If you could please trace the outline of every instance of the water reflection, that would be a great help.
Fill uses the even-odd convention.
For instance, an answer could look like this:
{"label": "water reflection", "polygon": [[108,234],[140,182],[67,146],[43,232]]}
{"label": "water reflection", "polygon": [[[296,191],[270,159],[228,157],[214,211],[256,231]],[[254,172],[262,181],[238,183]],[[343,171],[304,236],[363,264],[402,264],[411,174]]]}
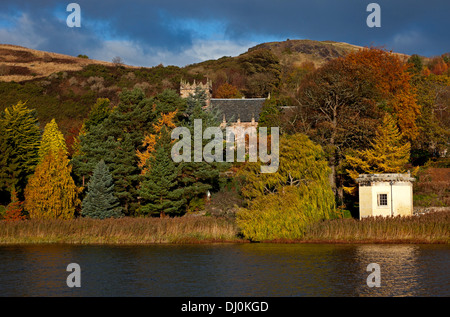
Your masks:
{"label": "water reflection", "polygon": [[357,294],[361,296],[415,296],[420,288],[417,280],[420,275],[417,269],[417,258],[419,254],[419,247],[411,245],[361,245],[356,248],[355,257],[355,262],[357,262],[362,277],[367,277],[371,272],[364,273],[369,263],[376,263],[380,265],[381,286],[371,288],[366,286],[368,285],[365,278],[356,289]]}
{"label": "water reflection", "polygon": [[[448,265],[450,258],[450,248],[445,245],[366,245],[237,244],[219,245],[85,246],[14,246],[0,247],[0,296],[220,296],[224,297],[239,296],[428,296],[450,296],[449,283],[450,271]],[[69,288],[66,284],[67,273],[66,268],[69,263],[78,263],[81,267],[81,288]],[[366,281],[369,274],[366,270],[369,263],[378,263],[381,269],[381,287],[368,288]]]}

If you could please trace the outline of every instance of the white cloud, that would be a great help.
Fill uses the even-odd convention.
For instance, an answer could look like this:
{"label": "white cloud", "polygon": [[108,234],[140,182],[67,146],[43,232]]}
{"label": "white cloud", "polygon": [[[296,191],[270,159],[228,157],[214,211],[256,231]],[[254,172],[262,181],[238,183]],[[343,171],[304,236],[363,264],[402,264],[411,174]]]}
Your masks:
{"label": "white cloud", "polygon": [[247,51],[247,49],[257,44],[254,42],[241,43],[228,40],[194,40],[193,45],[180,53],[175,53],[166,49],[162,49],[147,47],[135,42],[124,40],[118,41],[112,40],[110,41],[104,41],[102,47],[89,50],[85,53],[91,58],[106,61],[110,61],[117,56],[121,57],[125,64],[136,66],[140,66],[149,67],[161,64],[166,65],[174,65],[182,67],[191,64],[213,59],[217,59],[224,56],[236,56]]}
{"label": "white cloud", "polygon": [[9,20],[13,26],[6,28],[0,29],[0,43],[6,44],[10,44],[22,46],[29,48],[35,49],[47,41],[45,37],[37,33],[34,25],[34,21],[27,15],[29,14],[23,13],[17,20],[9,19],[8,17],[0,16],[1,19]]}

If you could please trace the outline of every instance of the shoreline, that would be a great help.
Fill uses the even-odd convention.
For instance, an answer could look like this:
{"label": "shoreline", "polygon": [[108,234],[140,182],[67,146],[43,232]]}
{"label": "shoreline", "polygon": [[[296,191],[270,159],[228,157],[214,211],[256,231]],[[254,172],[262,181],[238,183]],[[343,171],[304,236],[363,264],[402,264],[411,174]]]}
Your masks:
{"label": "shoreline", "polygon": [[133,245],[137,246],[142,245],[221,244],[240,244],[249,243],[272,244],[450,244],[450,211],[429,213],[425,215],[408,217],[378,218],[358,220],[351,218],[329,220],[311,224],[301,238],[283,238],[260,241],[253,241],[249,238],[242,236],[238,227],[233,219],[207,216],[170,218],[132,218],[104,219],[77,218],[70,220],[29,220],[13,222],[0,221],[0,246],[25,245],[47,245],[56,244],[79,245]]}

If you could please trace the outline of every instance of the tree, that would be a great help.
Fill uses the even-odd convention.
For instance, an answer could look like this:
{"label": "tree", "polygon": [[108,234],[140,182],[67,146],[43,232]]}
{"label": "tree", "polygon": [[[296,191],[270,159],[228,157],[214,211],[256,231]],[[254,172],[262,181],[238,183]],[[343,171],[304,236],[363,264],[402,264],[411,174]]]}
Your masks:
{"label": "tree", "polygon": [[338,58],[329,62],[317,70],[305,76],[300,88],[295,111],[291,111],[289,114],[296,117],[297,125],[301,132],[308,132],[312,140],[320,144],[324,149],[329,161],[329,165],[331,169],[330,180],[333,190],[339,199],[343,200],[342,182],[339,170],[346,148],[365,148],[374,134],[379,112],[375,101],[371,100],[373,93],[373,84],[369,79],[363,66],[355,63],[349,63],[345,58]]}
{"label": "tree", "polygon": [[81,215],[86,217],[102,219],[114,217],[115,218],[122,216],[121,208],[119,205],[119,201],[114,194],[114,185],[112,177],[104,161],[102,159],[97,165],[89,182],[87,195],[83,198]]}
{"label": "tree", "polygon": [[41,144],[39,150],[39,155],[40,161],[51,151],[57,152],[61,150],[64,154],[68,154],[67,148],[64,136],[59,129],[55,119],[52,119],[51,122],[47,123],[44,129],[44,132],[42,137]]}
{"label": "tree", "polygon": [[130,216],[139,212],[138,195],[137,189],[141,180],[141,170],[138,165],[137,151],[145,152],[143,141],[146,135],[154,134],[154,123],[160,117],[161,113],[165,114],[176,111],[179,116],[179,111],[185,107],[185,101],[173,91],[168,90],[151,98],[146,98],[142,90],[136,89],[130,91],[124,90],[120,95],[120,102],[102,122],[97,125],[91,126],[90,131],[84,135],[80,136],[81,142],[81,154],[76,156],[72,159],[77,183],[80,184],[88,182],[97,163],[103,159],[109,168],[115,184],[115,195],[119,199],[125,215]]}
{"label": "tree", "polygon": [[247,163],[238,174],[244,178],[242,192],[248,203],[248,207],[240,209],[237,214],[237,224],[247,238],[260,241],[270,239],[300,239],[305,231],[307,226],[315,222],[335,217],[335,207],[334,196],[328,181],[328,176],[330,172],[324,152],[320,146],[314,143],[306,136],[301,134],[283,135],[280,140],[280,158],[278,172],[264,174],[260,172],[260,163]]}
{"label": "tree", "polygon": [[17,196],[17,192],[13,188],[11,191],[11,202],[7,205],[5,213],[4,221],[10,222],[24,220],[26,217],[22,214],[23,210],[23,202],[20,201]]}
{"label": "tree", "polygon": [[413,84],[417,91],[418,99],[418,103],[421,107],[421,113],[416,122],[420,132],[418,136],[412,143],[412,159],[414,164],[422,164],[431,157],[438,157],[442,156],[449,150],[450,146],[450,77],[443,75],[438,76],[433,74],[427,75],[414,76]]}
{"label": "tree", "polygon": [[[191,162],[181,162],[180,165],[181,172],[180,183],[183,190],[183,196],[189,204],[193,201],[203,199],[208,191],[215,191],[219,189],[219,173],[229,168],[229,163],[221,162],[207,162],[203,160],[200,162],[194,162],[195,151],[193,138],[191,140]],[[205,109],[206,103],[206,94],[201,89],[197,89],[194,95],[190,95],[186,100],[186,108],[185,115],[180,122],[180,126],[187,128],[190,132],[191,138],[195,137],[194,124],[196,119],[201,119],[202,125],[202,136],[208,127],[219,127],[221,114],[215,109]],[[211,140],[203,139],[202,148]]]}
{"label": "tree", "polygon": [[75,209],[79,202],[77,196],[79,191],[74,182],[71,176],[72,167],[64,150],[60,149],[59,151],[50,151],[45,155],[40,163],[36,167],[34,174],[29,178],[29,182],[25,189],[25,200],[24,207],[32,219],[70,219],[74,217]]}
{"label": "tree", "polygon": [[27,108],[25,103],[20,102],[17,104],[6,108],[0,115],[0,191],[9,191],[12,186],[16,188],[18,196],[23,197],[23,191],[26,185],[28,177],[33,173],[34,169],[38,162],[38,153],[40,142],[41,134],[36,116],[35,111]]}
{"label": "tree", "polygon": [[138,166],[142,169],[142,174],[144,174],[148,171],[148,161],[152,155],[155,151],[155,147],[162,135],[163,128],[172,129],[176,127],[174,123],[174,119],[178,111],[174,111],[166,114],[162,113],[160,117],[157,121],[153,126],[153,130],[155,134],[146,134],[142,144],[145,149],[143,152],[136,150],[136,154],[139,160]]}
{"label": "tree", "polygon": [[108,117],[111,112],[111,109],[110,100],[106,98],[98,98],[96,102],[92,107],[90,112],[89,113],[88,117],[84,123],[85,128],[87,132],[90,130],[91,126],[95,126],[101,123]]}
{"label": "tree", "polygon": [[225,83],[223,84],[217,88],[216,93],[215,91],[216,98],[240,98],[243,96],[242,95],[236,87],[228,83]]}
{"label": "tree", "polygon": [[396,125],[395,121],[390,114],[386,114],[381,125],[377,131],[374,141],[371,144],[371,149],[356,151],[356,155],[346,155],[346,160],[352,169],[347,171],[353,179],[357,178],[360,173],[366,173],[370,174],[379,173],[401,173],[405,171],[405,166],[408,162],[410,157],[410,143],[402,141],[402,137]]}
{"label": "tree", "polygon": [[144,181],[142,182],[139,190],[139,194],[141,198],[141,205],[140,209],[143,214],[152,215],[159,214],[161,218],[168,214],[172,216],[181,214],[184,211],[182,207],[186,205],[186,201],[182,196],[182,190],[179,186],[178,180],[180,169],[173,161],[170,155],[170,137],[166,128],[163,128],[161,137],[158,142],[154,156],[150,157],[149,162],[149,169],[145,175]]}
{"label": "tree", "polygon": [[346,60],[352,63],[362,66],[369,79],[373,84],[374,88],[374,95],[371,99],[375,100],[381,107],[385,111],[393,115],[396,120],[400,131],[405,140],[412,141],[418,136],[418,129],[416,123],[417,118],[420,114],[420,108],[417,102],[417,98],[415,90],[411,85],[411,81],[410,64],[401,60],[399,56],[374,47],[369,49],[362,49],[356,52],[353,52],[346,56]]}

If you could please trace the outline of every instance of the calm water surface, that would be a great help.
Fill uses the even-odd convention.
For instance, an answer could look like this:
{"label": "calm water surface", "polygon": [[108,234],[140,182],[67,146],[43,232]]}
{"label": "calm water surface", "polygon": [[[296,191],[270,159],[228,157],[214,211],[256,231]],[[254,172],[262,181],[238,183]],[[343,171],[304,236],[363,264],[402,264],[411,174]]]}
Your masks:
{"label": "calm water surface", "polygon": [[[450,296],[450,247],[445,245],[370,245],[230,244],[218,245],[207,245],[99,246],[81,246],[59,245],[37,246],[0,246],[0,296],[180,296],[195,297],[234,296],[244,297],[260,296]],[[68,263],[78,263],[81,268],[81,288],[69,288],[65,282],[69,274],[66,270]],[[365,270],[370,263],[378,263],[381,269],[381,288],[368,288],[366,281],[370,273]]]}

